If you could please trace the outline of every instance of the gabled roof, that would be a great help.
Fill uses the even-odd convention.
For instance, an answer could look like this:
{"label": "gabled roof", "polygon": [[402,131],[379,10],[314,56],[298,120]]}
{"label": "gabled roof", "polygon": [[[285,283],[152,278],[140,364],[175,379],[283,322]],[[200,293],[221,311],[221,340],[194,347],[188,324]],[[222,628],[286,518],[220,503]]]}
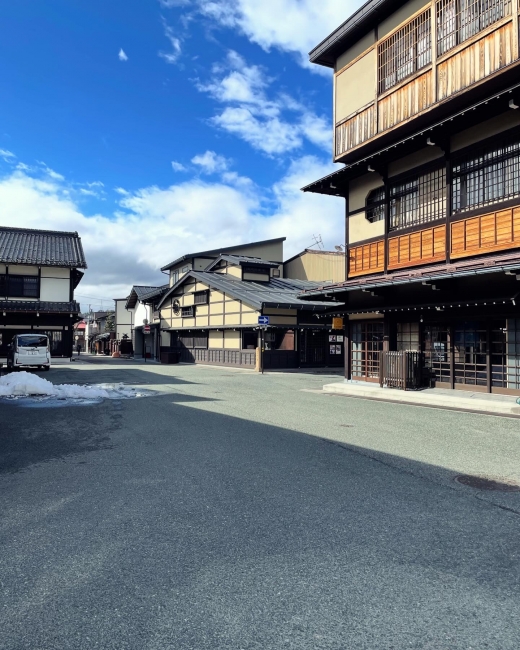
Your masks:
{"label": "gabled roof", "polygon": [[55,266],[75,268],[87,268],[80,237],[77,232],[67,232],[4,227],[0,227],[0,263],[9,264],[26,264],[48,266]]}
{"label": "gabled roof", "polygon": [[140,285],[134,285],[132,288],[127,300],[125,307],[126,309],[133,308],[138,301],[142,302],[147,295],[155,291],[160,288],[156,286]]}
{"label": "gabled roof", "polygon": [[280,264],[278,263],[267,261],[261,258],[236,255],[221,254],[216,260],[212,261],[205,271],[209,271],[218,265],[221,261],[225,261],[231,264],[244,265],[256,265],[269,268],[277,268]]}
{"label": "gabled roof", "polygon": [[247,243],[234,246],[226,247],[194,253],[184,255],[178,258],[169,264],[161,268],[161,272],[169,269],[187,260],[197,257],[217,257],[222,254],[236,251],[253,246],[278,243],[287,240],[283,236],[282,238],[278,238]]}
{"label": "gabled roof", "polygon": [[159,308],[188,278],[193,278],[206,284],[212,288],[225,293],[255,309],[261,310],[266,307],[279,308],[292,308],[310,311],[324,311],[332,306],[337,306],[338,303],[302,300],[298,297],[303,291],[318,288],[322,283],[290,279],[272,278],[267,282],[258,282],[242,281],[229,275],[211,272],[190,271],[179,280],[164,296],[159,304]]}
{"label": "gabled roof", "polygon": [[156,288],[149,292],[141,295],[138,299],[142,302],[147,302],[157,297],[166,292],[169,288],[169,283]]}

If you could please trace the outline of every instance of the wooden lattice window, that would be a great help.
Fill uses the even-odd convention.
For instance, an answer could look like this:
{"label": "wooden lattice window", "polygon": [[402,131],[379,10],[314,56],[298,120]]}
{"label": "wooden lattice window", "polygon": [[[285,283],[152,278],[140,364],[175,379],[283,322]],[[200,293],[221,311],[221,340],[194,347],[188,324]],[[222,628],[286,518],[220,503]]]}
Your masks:
{"label": "wooden lattice window", "polygon": [[430,9],[428,9],[401,28],[380,44],[378,48],[378,85],[379,93],[382,93],[431,63],[431,26]]}
{"label": "wooden lattice window", "polygon": [[396,230],[426,223],[446,217],[446,183],[445,166],[414,176],[412,176],[390,186],[390,230]]}
{"label": "wooden lattice window", "polygon": [[209,291],[207,290],[203,290],[205,291],[195,292],[194,297],[194,304],[197,305],[203,305],[208,304],[209,295]]}
{"label": "wooden lattice window", "polygon": [[183,318],[187,318],[195,316],[194,315],[194,308],[193,306],[190,306],[186,307],[182,307],[181,310],[181,315]]}
{"label": "wooden lattice window", "polygon": [[436,4],[437,36],[437,55],[440,56],[454,47],[475,35],[490,25],[511,14],[511,0],[439,0]]}
{"label": "wooden lattice window", "polygon": [[453,212],[457,213],[515,198],[520,196],[520,136],[517,132],[516,137],[508,137],[500,142],[477,149],[472,153],[455,159],[452,174]]}
{"label": "wooden lattice window", "polygon": [[366,203],[366,219],[372,223],[379,221],[384,220],[385,216],[385,189],[384,186],[371,190],[367,196]]}

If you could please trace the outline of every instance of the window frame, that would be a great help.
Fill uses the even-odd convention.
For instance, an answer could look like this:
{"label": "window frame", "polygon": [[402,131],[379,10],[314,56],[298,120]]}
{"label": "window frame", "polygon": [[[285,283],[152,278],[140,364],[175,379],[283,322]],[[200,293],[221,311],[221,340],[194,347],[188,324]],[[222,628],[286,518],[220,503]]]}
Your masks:
{"label": "window frame", "polygon": [[[451,169],[452,179],[452,215],[460,215],[494,206],[518,199],[520,195],[520,129],[516,128],[502,133],[498,143],[497,137],[489,138],[459,152],[453,156]],[[491,184],[489,178],[495,179]]]}
{"label": "window frame", "polygon": [[[39,276],[30,275],[10,274],[0,274],[0,295],[10,298],[28,298],[39,299],[40,295],[40,280]],[[15,284],[21,285],[21,288],[14,289]],[[32,288],[32,291],[27,289]]]}
{"label": "window frame", "polygon": [[436,0],[434,8],[437,31],[437,41],[435,45],[438,58],[443,56],[454,48],[474,37],[489,27],[497,23],[504,18],[509,18],[512,13],[512,0]]}
{"label": "window frame", "polygon": [[[202,291],[198,291],[194,292],[194,305],[205,305],[209,304],[209,290],[204,290]],[[203,300],[198,302],[198,298],[203,298]]]}
{"label": "window frame", "polygon": [[369,191],[365,200],[365,219],[371,223],[376,223],[385,219],[385,208],[387,199],[386,196],[386,186],[382,185]]}
{"label": "window frame", "polygon": [[195,307],[196,306],[193,305],[189,306],[181,306],[181,317],[184,318],[191,318],[195,317]]}
{"label": "window frame", "polygon": [[[389,226],[389,232],[401,231],[409,228],[422,227],[431,223],[446,219],[448,207],[447,198],[446,165],[444,160],[440,159],[407,173],[394,178],[388,184]],[[424,200],[426,196],[431,198],[428,200]],[[424,188],[428,188],[426,192]]]}
{"label": "window frame", "polygon": [[425,11],[416,16],[379,43],[377,47],[377,56],[378,66],[377,81],[378,95],[383,94],[428,66],[432,63],[432,44],[431,11],[429,6]]}

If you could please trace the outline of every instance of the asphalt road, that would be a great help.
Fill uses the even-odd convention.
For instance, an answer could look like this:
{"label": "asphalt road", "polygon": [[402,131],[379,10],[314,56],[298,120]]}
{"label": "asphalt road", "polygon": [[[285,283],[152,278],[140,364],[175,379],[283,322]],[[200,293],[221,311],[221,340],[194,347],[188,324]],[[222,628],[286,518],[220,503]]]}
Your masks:
{"label": "asphalt road", "polygon": [[520,495],[479,492],[456,484],[452,478],[461,471],[520,479],[520,420],[323,396],[316,391],[331,377],[282,374],[264,375],[215,368],[146,366],[108,360],[100,364],[80,363],[64,365],[43,376],[56,382],[92,383],[121,381],[148,386],[157,396],[129,401],[106,401],[98,405],[36,408],[0,402],[0,648],[4,650],[189,650],[225,649],[240,650],[517,649],[520,643]]}

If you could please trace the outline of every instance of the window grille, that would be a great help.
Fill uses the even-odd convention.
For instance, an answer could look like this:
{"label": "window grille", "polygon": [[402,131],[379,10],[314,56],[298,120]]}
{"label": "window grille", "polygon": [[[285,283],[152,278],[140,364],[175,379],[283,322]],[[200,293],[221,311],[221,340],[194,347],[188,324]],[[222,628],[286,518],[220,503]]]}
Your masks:
{"label": "window grille", "polygon": [[412,74],[431,63],[431,28],[430,9],[428,9],[400,29],[379,45],[378,50],[378,83],[379,93],[384,92]]}
{"label": "window grille", "polygon": [[266,266],[256,265],[242,265],[242,270],[243,274],[247,273],[265,275],[270,275],[270,268]]}
{"label": "window grille", "polygon": [[206,289],[205,291],[195,292],[194,297],[194,301],[195,305],[203,305],[208,304],[208,295],[209,293]]}
{"label": "window grille", "polygon": [[194,309],[193,305],[188,307],[182,307],[181,310],[181,315],[183,318],[192,317],[194,316]]}
{"label": "window grille", "polygon": [[180,343],[181,347],[189,348],[193,348],[193,344],[194,340],[193,336],[189,335],[180,335],[179,338]]}
{"label": "window grille", "polygon": [[446,181],[445,168],[441,167],[427,173],[410,178],[400,183],[390,186],[390,230],[396,230],[437,220],[446,216]]}
{"label": "window grille", "polygon": [[475,35],[490,25],[511,14],[511,0],[439,0],[436,4],[437,30],[437,55],[441,55]]}
{"label": "window grille", "polygon": [[366,201],[366,219],[372,223],[379,221],[384,220],[385,216],[385,186],[369,191]]}
{"label": "window grille", "polygon": [[419,323],[398,323],[397,328],[397,351],[415,351],[419,352],[420,350]]}
{"label": "window grille", "polygon": [[453,212],[457,213],[514,198],[520,196],[520,136],[512,141],[503,141],[494,146],[480,149],[469,155],[454,160],[452,185],[453,201]]}
{"label": "window grille", "polygon": [[203,349],[207,349],[208,347],[208,337],[207,333],[199,333],[193,337],[193,346],[194,348]]}
{"label": "window grille", "polygon": [[1,275],[0,278],[0,296],[5,296],[13,298],[39,298],[39,278],[35,276]]}

